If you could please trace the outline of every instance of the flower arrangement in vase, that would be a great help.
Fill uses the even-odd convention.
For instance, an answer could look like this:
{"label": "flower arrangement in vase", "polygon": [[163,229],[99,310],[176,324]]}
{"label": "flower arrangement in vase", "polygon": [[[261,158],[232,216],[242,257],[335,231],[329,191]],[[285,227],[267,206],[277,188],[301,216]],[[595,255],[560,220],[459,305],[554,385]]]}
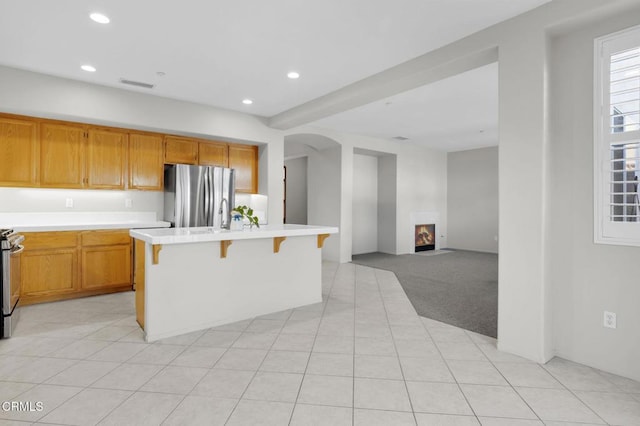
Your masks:
{"label": "flower arrangement in vase", "polygon": [[235,206],[231,213],[232,221],[232,229],[238,230],[242,229],[243,223],[243,219],[246,218],[249,222],[250,229],[252,229],[254,225],[259,228],[260,226],[258,217],[253,214],[254,213],[253,209],[245,205]]}

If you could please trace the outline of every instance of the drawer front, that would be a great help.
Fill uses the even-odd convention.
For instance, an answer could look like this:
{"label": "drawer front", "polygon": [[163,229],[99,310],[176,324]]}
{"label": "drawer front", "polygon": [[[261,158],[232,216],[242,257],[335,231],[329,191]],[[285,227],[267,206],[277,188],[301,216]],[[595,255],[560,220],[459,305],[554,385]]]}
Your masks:
{"label": "drawer front", "polygon": [[29,251],[43,249],[74,248],[78,245],[78,232],[74,231],[63,231],[61,232],[37,232],[23,233],[25,240],[23,244],[25,247],[25,251]]}
{"label": "drawer front", "polygon": [[122,244],[130,244],[131,241],[128,230],[117,231],[91,231],[83,232],[81,236],[82,247],[93,246],[115,245]]}

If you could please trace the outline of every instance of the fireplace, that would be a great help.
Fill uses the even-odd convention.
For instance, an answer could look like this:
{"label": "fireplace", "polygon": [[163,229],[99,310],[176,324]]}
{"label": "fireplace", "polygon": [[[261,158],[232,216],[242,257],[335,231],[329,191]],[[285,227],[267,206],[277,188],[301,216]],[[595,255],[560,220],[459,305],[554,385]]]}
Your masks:
{"label": "fireplace", "polygon": [[436,239],[435,235],[435,224],[416,224],[415,227],[415,252],[418,252],[431,250],[435,250],[435,243]]}

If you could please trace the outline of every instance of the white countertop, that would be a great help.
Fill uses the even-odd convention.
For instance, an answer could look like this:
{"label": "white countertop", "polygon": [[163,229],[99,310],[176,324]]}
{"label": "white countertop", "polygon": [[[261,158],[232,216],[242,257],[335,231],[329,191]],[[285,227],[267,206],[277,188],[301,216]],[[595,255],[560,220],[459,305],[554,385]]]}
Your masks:
{"label": "white countertop", "polygon": [[8,228],[20,232],[72,231],[110,229],[155,228],[169,228],[171,223],[157,220],[155,212],[36,212],[19,212],[17,213],[0,213],[0,228]]}
{"label": "white countertop", "polygon": [[267,238],[283,236],[305,236],[323,234],[334,234],[340,232],[337,227],[286,224],[284,225],[264,225],[259,228],[255,227],[251,229],[247,227],[240,231],[221,230],[210,227],[177,228],[161,229],[131,230],[130,235],[134,238],[139,239],[151,244],[182,244],[202,242],[210,242],[228,240],[241,240]]}
{"label": "white countertop", "polygon": [[18,232],[37,232],[60,231],[79,231],[86,230],[119,229],[133,229],[156,228],[166,228],[170,227],[170,223],[161,221],[149,222],[142,222],[133,221],[129,222],[95,223],[73,224],[66,224],[48,225],[44,224],[40,225],[10,226],[7,227]]}

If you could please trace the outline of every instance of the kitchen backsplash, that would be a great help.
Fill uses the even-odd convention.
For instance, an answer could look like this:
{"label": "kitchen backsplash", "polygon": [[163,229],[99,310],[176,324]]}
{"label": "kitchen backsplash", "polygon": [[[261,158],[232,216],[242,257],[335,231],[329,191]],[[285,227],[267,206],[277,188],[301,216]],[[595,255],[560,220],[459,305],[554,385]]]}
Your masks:
{"label": "kitchen backsplash", "polygon": [[267,224],[268,198],[267,196],[259,194],[254,194],[236,193],[235,198],[235,205],[246,205],[254,210],[254,215],[258,217],[260,224]]}
{"label": "kitchen backsplash", "polygon": [[84,190],[25,188],[0,188],[0,212],[10,213],[15,212],[119,212],[127,211],[132,212],[155,212],[158,218],[162,218],[163,208],[163,192],[147,191]]}
{"label": "kitchen backsplash", "polygon": [[[100,213],[117,212],[155,212],[159,221],[163,219],[163,192],[159,191],[76,190],[64,189],[14,188],[0,187],[0,213],[35,213],[42,212],[65,213],[92,212]],[[260,194],[236,194],[236,205],[247,205],[253,208],[261,224],[267,223],[267,217],[268,197]]]}

